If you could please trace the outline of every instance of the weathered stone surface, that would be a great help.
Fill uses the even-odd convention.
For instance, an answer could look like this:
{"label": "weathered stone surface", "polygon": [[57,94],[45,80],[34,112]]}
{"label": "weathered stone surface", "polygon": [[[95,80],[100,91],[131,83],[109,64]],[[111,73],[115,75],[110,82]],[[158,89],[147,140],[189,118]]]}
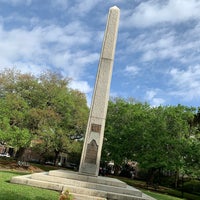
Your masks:
{"label": "weathered stone surface", "polygon": [[87,146],[87,150],[85,160],[86,163],[94,164],[96,165],[97,158],[98,146],[95,139],[93,139]]}
{"label": "weathered stone surface", "polygon": [[125,188],[127,186],[126,183],[123,182],[119,180],[113,178],[98,176],[98,177],[86,175],[83,175],[75,172],[63,170],[52,170],[47,173],[51,176],[58,177],[60,177],[68,179],[77,180],[85,182],[94,183],[113,186],[118,187],[123,187]]}
{"label": "weathered stone surface", "polygon": [[74,172],[63,170],[51,170],[53,171],[39,173],[31,174],[32,175],[17,176],[12,178],[11,181],[13,183],[23,184],[37,187],[49,189],[58,191],[62,191],[68,189],[70,193],[74,194],[77,200],[86,200],[84,199],[91,200],[106,200],[104,199],[111,200],[154,200],[154,199],[144,194],[139,190],[129,186],[123,182],[116,179],[111,178],[107,177],[94,177],[82,175]]}
{"label": "weathered stone surface", "polygon": [[[94,91],[92,101],[85,138],[79,170],[80,173],[94,176],[98,176],[99,170],[100,160],[103,141],[104,133],[105,122],[109,97],[110,86],[113,66],[115,50],[118,30],[120,11],[116,6],[110,8],[103,42],[98,69]],[[97,149],[94,149],[94,153],[91,149],[91,141],[95,141],[97,145]]]}

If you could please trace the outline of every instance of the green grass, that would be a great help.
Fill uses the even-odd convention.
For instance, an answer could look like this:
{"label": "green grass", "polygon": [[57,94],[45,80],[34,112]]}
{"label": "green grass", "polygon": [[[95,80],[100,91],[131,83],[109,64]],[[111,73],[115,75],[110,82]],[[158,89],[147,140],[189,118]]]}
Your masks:
{"label": "green grass", "polygon": [[19,175],[24,175],[25,173],[14,172],[2,171],[4,172],[0,172],[0,199],[3,200],[58,200],[59,196],[59,193],[55,191],[48,190],[34,187],[24,185],[14,184],[10,183],[10,181],[11,177]]}
{"label": "green grass", "polygon": [[158,200],[180,200],[183,198],[179,198],[164,194],[156,193],[151,191],[145,190],[141,190],[142,192],[152,197],[153,197]]}
{"label": "green grass", "polygon": [[[58,200],[59,196],[59,193],[55,191],[38,188],[24,185],[14,184],[10,183],[11,177],[21,175],[25,175],[25,173],[13,171],[1,171],[0,174],[0,200]],[[163,194],[156,192],[143,189],[141,190],[148,195],[153,197],[158,200],[181,200],[181,198],[175,197],[174,196],[181,196],[180,192],[175,190],[169,189],[166,191],[164,191],[168,194]],[[129,179],[121,178],[120,179],[132,186],[139,185],[141,186],[143,182]],[[199,196],[198,196],[185,193],[184,194],[185,199],[190,200],[199,200],[200,198]]]}
{"label": "green grass", "polygon": [[160,187],[156,189],[156,192],[152,187],[151,189],[153,190],[149,191],[150,188],[146,188],[146,183],[142,181],[134,180],[128,178],[120,177],[115,177],[122,181],[127,183],[127,184],[137,188],[141,190],[142,187],[142,191],[155,198],[158,200],[171,200],[172,199],[176,200],[180,199],[195,200],[200,200],[200,196],[192,194],[186,193],[184,191],[183,197],[185,198],[181,198],[182,196],[181,191],[180,191],[173,189],[164,187]]}

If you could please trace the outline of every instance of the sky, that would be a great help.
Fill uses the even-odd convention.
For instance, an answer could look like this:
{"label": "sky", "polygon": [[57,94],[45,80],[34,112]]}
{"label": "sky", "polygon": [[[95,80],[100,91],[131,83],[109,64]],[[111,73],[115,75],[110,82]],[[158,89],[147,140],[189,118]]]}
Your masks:
{"label": "sky", "polygon": [[30,73],[37,75],[47,70],[51,70],[59,73],[66,77],[71,78],[70,87],[81,91],[85,93],[87,97],[88,105],[90,105],[98,67],[99,60],[109,7],[116,6],[120,8],[120,19],[110,92],[111,97],[133,98],[138,101],[148,103],[152,106],[167,105],[180,105],[199,107],[200,101],[200,0],[0,0],[0,70],[7,68],[14,68],[18,69],[23,73]]}

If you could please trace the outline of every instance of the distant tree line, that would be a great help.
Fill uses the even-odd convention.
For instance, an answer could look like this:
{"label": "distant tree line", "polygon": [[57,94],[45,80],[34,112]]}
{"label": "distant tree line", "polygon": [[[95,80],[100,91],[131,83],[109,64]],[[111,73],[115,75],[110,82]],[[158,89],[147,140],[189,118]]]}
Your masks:
{"label": "distant tree line", "polygon": [[60,152],[68,152],[66,153],[81,151],[82,146],[81,142],[77,142],[73,139],[82,137],[85,131],[88,115],[88,110],[85,94],[81,93],[80,91],[71,89],[69,86],[70,79],[64,78],[58,74],[48,71],[36,76],[26,73],[24,74],[13,69],[5,70],[0,73],[0,141],[6,144],[8,144],[15,148],[17,152],[15,157],[19,159],[22,156],[25,149],[34,143],[35,150],[40,153],[41,156],[54,153],[54,160],[57,161]]}
{"label": "distant tree line", "polygon": [[120,165],[127,160],[138,161],[140,169],[145,169],[147,173],[147,180],[149,184],[153,184],[155,178],[160,170],[171,171],[175,173],[175,186],[177,186],[178,178],[179,175],[200,176],[200,112],[197,108],[179,105],[175,106],[165,106],[151,107],[150,104],[137,102],[131,99],[114,98],[109,103],[106,124],[103,151],[103,160],[113,160],[116,165]]}

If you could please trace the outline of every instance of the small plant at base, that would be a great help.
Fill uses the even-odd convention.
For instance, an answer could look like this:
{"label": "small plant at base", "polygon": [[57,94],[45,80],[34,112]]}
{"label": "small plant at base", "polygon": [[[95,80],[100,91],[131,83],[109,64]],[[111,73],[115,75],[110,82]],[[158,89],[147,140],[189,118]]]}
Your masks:
{"label": "small plant at base", "polygon": [[60,195],[59,200],[75,200],[75,199],[72,194],[69,193],[69,190],[67,190],[63,191]]}

